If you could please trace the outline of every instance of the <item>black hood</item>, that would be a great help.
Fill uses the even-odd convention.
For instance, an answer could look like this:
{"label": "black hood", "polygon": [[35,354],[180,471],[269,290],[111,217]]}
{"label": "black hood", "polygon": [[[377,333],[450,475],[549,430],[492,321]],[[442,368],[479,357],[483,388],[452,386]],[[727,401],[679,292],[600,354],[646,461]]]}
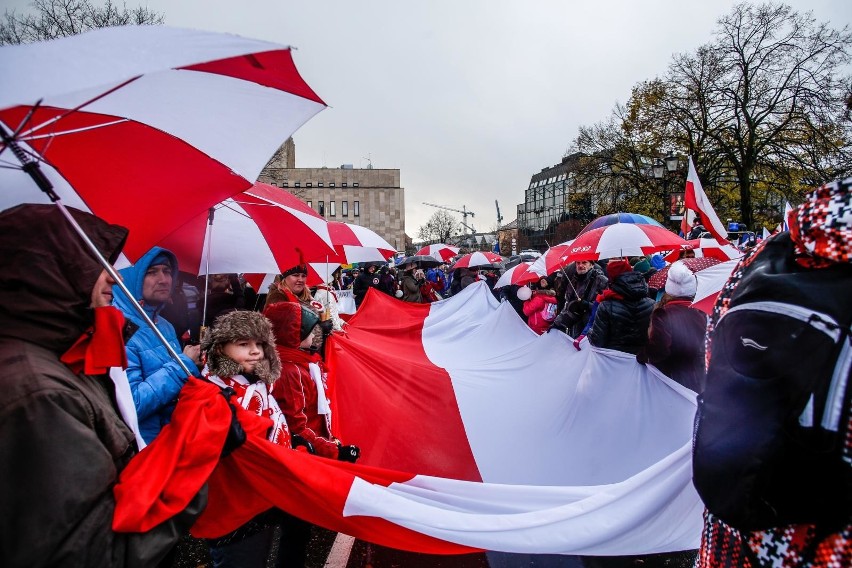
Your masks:
{"label": "black hood", "polygon": [[622,274],[618,276],[611,282],[610,286],[613,291],[619,294],[628,300],[635,299],[639,299],[647,297],[648,291],[648,285],[641,272],[630,271]]}
{"label": "black hood", "polygon": [[[64,353],[91,323],[92,312],[90,308],[92,289],[103,269],[56,205],[18,205],[0,213],[0,337],[10,337],[34,343],[58,353]],[[91,214],[68,208],[71,213],[98,249],[111,263],[116,260],[127,236],[127,229],[116,225],[111,225]]]}

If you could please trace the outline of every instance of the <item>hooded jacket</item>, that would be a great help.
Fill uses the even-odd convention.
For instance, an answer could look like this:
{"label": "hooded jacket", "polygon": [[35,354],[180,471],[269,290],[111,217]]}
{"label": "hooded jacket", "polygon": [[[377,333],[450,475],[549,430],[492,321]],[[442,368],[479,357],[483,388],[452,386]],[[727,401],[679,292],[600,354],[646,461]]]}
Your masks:
{"label": "hooded jacket", "polygon": [[334,459],[338,458],[338,443],[331,433],[329,416],[318,412],[319,393],[316,381],[312,378],[309,364],[320,365],[319,357],[312,357],[306,352],[300,352],[302,325],[302,309],[299,304],[285,302],[270,306],[264,312],[271,322],[281,362],[281,376],[273,386],[273,395],[284,413],[291,434],[300,436],[310,443],[318,455]]}
{"label": "hooded jacket", "polygon": [[594,346],[612,349],[628,353],[636,354],[647,342],[650,317],[655,303],[647,296],[648,287],[642,273],[631,271],[618,275],[610,284],[610,290],[619,297],[604,298],[599,303],[588,339]]}
{"label": "hooded jacket", "polygon": [[[165,347],[133,308],[130,301],[116,285],[114,291],[114,305],[122,311],[127,319],[139,327],[127,343],[128,368],[127,373],[139,421],[140,432],[147,443],[151,442],[168,421],[175,406],[178,393],[188,378],[177,362],[173,360]],[[184,363],[194,375],[199,376],[199,370],[193,361],[182,353],[174,327],[158,313],[164,307],[146,304],[142,297],[145,274],[158,255],[165,254],[169,260],[173,274],[172,293],[177,284],[178,264],[174,253],[159,247],[154,247],[139,259],[134,266],[119,271],[125,284]]]}
{"label": "hooded jacket", "polygon": [[[0,212],[0,353],[2,398],[0,402],[0,470],[0,556],[5,567],[78,566],[154,566],[178,539],[189,518],[175,519],[145,533],[121,534],[111,531],[115,500],[111,488],[135,451],[134,436],[116,411],[114,385],[107,376],[76,375],[58,359],[91,324],[91,294],[102,269],[55,205],[24,205]],[[90,214],[68,209],[104,256],[114,262],[128,233],[124,228],[108,224]]]}

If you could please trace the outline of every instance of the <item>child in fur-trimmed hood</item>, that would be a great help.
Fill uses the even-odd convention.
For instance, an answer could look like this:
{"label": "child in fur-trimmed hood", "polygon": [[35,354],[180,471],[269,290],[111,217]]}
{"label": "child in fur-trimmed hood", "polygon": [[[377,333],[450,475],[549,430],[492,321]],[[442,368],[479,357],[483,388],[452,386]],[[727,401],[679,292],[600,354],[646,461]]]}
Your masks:
{"label": "child in fur-trimmed hood", "polygon": [[[273,420],[266,437],[269,441],[290,448],[291,436],[283,413],[271,393],[272,385],[281,375],[281,362],[275,348],[275,339],[269,321],[259,313],[250,311],[232,311],[218,317],[202,341],[201,347],[206,363],[201,375],[207,380],[221,387],[226,395],[231,392],[230,400],[247,410]],[[256,517],[233,532],[209,542],[210,552],[216,566],[238,567],[243,566],[265,566],[275,527],[285,518],[281,511],[273,509]]]}

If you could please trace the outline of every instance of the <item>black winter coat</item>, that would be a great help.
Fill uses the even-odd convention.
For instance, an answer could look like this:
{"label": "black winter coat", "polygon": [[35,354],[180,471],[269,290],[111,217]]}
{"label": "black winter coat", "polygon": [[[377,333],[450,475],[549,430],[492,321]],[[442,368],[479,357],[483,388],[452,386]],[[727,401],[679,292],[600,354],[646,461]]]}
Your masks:
{"label": "black winter coat", "polygon": [[647,343],[650,318],[654,305],[653,301],[647,297],[648,286],[640,272],[628,272],[618,276],[610,285],[610,289],[624,298],[622,299],[608,299],[601,302],[597,309],[593,325],[588,338],[593,345],[629,353],[635,354]]}

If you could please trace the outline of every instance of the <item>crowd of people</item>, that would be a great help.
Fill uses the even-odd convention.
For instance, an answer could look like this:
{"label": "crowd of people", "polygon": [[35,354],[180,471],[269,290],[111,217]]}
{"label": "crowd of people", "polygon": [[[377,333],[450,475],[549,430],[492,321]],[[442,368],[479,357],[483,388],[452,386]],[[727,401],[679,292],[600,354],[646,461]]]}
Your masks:
{"label": "crowd of people", "polygon": [[[335,437],[324,352],[327,339],[347,326],[337,308],[337,293],[350,288],[359,307],[371,288],[406,302],[429,303],[457,293],[478,280],[486,281],[498,297],[509,302],[535,333],[566,333],[579,350],[587,343],[633,355],[699,395],[722,396],[707,386],[727,376],[721,353],[732,347],[712,334],[733,300],[741,300],[753,267],[761,266],[758,278],[770,273],[802,280],[830,314],[839,310],[835,327],[841,343],[850,341],[849,287],[844,301],[836,296],[850,281],[852,210],[848,182],[821,187],[791,218],[791,230],[758,245],[741,263],[711,318],[691,305],[698,285],[694,273],[679,260],[670,265],[663,289],[649,288],[650,276],[666,265],[660,257],[614,258],[599,262],[577,261],[529,285],[493,289],[497,273],[405,262],[398,267],[378,262],[332,274],[328,282],[310,289],[305,262],[284,269],[268,290],[255,291],[238,275],[214,275],[202,281],[181,273],[176,256],[157,246],[118,274],[132,296],[128,298],[52,206],[26,205],[0,212],[0,360],[4,365],[0,453],[0,507],[4,512],[0,540],[6,566],[148,566],[169,561],[177,541],[205,505],[203,489],[181,514],[143,534],[118,534],[109,527],[115,503],[111,488],[132,457],[166,428],[189,375],[216,384],[229,402],[270,420],[267,441],[298,451],[352,463],[361,457],[357,441]],[[760,566],[770,542],[790,544],[794,532],[796,553],[813,566],[848,565],[852,559],[849,450],[852,437],[848,390],[849,348],[833,373],[841,443],[827,483],[842,484],[830,523],[817,514],[782,519],[793,528],[738,523],[710,508],[699,561],[702,566]],[[275,534],[281,534],[276,560],[281,566],[303,566],[311,526],[285,512],[271,509],[223,537],[206,542],[214,566],[266,566]],[[105,258],[116,260],[128,232],[83,212],[72,212]],[[739,373],[762,375],[761,365],[783,372],[759,354],[766,340],[740,338],[754,360],[735,361]],[[698,432],[714,432],[715,420],[724,420],[724,409],[699,404]],[[696,478],[719,474],[720,463],[697,460]],[[236,425],[222,450],[225,456],[246,438]],[[778,259],[766,267],[758,261],[771,253],[790,261],[782,271]],[[712,490],[698,486],[710,504]],[[113,371],[126,368],[125,383]],[[154,324],[156,331],[141,317],[143,311]],[[735,478],[735,464],[726,472]]]}

